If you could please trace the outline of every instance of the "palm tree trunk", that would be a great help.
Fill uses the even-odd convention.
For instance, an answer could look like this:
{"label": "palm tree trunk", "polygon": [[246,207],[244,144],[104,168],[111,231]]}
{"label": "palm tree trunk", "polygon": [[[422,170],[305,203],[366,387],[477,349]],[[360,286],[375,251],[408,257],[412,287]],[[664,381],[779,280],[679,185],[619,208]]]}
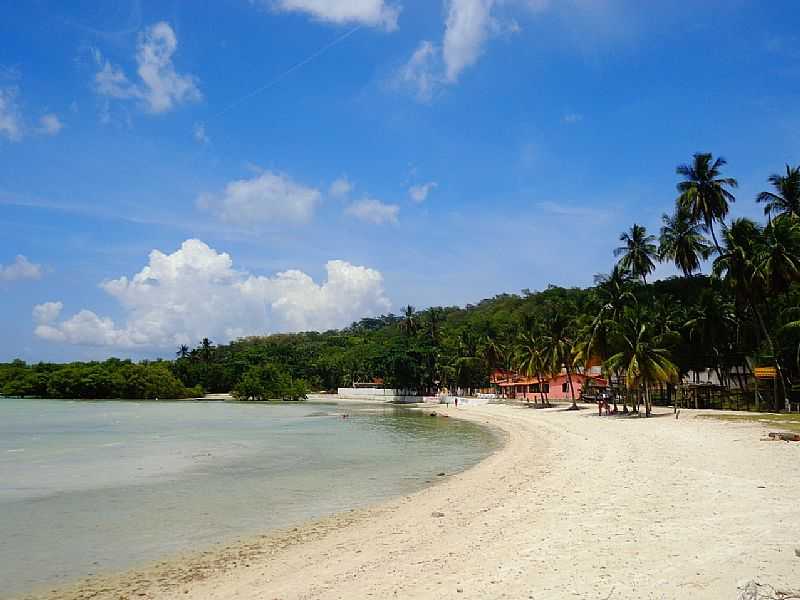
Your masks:
{"label": "palm tree trunk", "polygon": [[[766,340],[778,374],[779,390],[782,398],[785,403],[786,393],[786,389],[783,371],[780,360],[775,351],[775,347],[771,336],[766,326],[762,315],[752,298],[749,298],[750,304],[757,318],[761,330]],[[773,400],[773,409],[778,410],[783,407],[778,407],[778,399],[776,396]]]}
{"label": "palm tree trunk", "polygon": [[575,397],[573,384],[571,374],[570,367],[565,365],[566,374],[570,391],[572,404],[571,409],[576,410],[578,409]]}

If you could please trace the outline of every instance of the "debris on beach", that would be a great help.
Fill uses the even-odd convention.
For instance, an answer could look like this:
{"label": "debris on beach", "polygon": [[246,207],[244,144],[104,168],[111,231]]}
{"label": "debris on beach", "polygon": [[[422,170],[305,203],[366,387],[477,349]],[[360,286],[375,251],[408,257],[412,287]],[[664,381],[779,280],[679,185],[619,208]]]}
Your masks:
{"label": "debris on beach", "polygon": [[774,441],[787,441],[800,442],[800,434],[796,433],[782,432],[770,432],[768,435],[769,440]]}
{"label": "debris on beach", "polygon": [[787,600],[800,598],[800,591],[796,590],[777,589],[768,584],[762,584],[754,579],[739,584],[737,587],[739,593],[736,600]]}

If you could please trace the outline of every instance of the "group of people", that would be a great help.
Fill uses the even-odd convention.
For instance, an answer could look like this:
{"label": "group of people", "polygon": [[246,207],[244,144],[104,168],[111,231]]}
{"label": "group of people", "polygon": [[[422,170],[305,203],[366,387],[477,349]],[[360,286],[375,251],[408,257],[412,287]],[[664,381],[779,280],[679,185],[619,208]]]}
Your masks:
{"label": "group of people", "polygon": [[598,415],[602,417],[604,409],[606,415],[610,415],[616,413],[616,408],[612,409],[609,402],[610,398],[610,394],[608,392],[604,392],[599,395],[597,401],[598,411]]}

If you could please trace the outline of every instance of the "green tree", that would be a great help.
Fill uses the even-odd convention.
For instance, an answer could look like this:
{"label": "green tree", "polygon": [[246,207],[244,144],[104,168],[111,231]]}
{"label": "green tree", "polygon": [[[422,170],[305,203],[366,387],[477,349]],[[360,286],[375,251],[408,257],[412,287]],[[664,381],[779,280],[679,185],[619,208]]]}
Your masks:
{"label": "green tree", "polygon": [[735,198],[730,189],[738,187],[738,182],[733,178],[721,176],[721,169],[728,163],[722,156],[714,159],[711,153],[695,153],[690,164],[679,165],[676,169],[676,173],[684,179],[677,184],[679,206],[688,211],[692,220],[702,222],[710,233],[717,252],[722,253],[714,229],[714,224],[718,222],[724,224],[724,220],[729,211],[729,204],[735,202]]}
{"label": "green tree", "polygon": [[626,387],[639,397],[643,395],[646,416],[650,416],[652,409],[650,389],[653,384],[676,383],[678,379],[678,369],[670,359],[670,353],[665,344],[665,337],[656,334],[653,327],[647,323],[640,315],[630,311],[618,326],[616,333],[620,350],[608,359],[608,368],[612,370],[621,370],[625,372]]}
{"label": "green tree", "polygon": [[646,284],[646,278],[655,268],[654,260],[658,254],[658,250],[655,244],[655,237],[647,234],[646,227],[634,223],[629,232],[623,232],[618,239],[624,244],[614,250],[614,256],[621,257],[619,264],[622,269],[631,273],[632,277],[639,278]]}
{"label": "green tree", "polygon": [[700,261],[708,259],[713,247],[708,244],[701,231],[701,226],[696,220],[692,219],[690,212],[685,207],[677,206],[673,215],[663,214],[658,255],[661,261],[671,260],[687,277],[700,269]]}
{"label": "green tree", "polygon": [[757,195],[756,202],[764,204],[764,213],[768,216],[788,216],[795,218],[800,218],[800,165],[796,167],[790,167],[787,163],[785,175],[773,174],[769,176],[768,181],[773,187],[776,192],[763,191]]}

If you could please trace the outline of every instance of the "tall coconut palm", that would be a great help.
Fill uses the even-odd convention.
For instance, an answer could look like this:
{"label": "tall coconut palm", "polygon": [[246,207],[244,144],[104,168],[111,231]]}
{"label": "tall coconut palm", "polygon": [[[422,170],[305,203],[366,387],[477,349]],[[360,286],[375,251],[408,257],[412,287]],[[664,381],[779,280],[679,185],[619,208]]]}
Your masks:
{"label": "tall coconut palm", "polygon": [[[776,235],[773,228],[772,241],[765,241],[765,234],[757,224],[749,219],[741,218],[733,221],[724,236],[725,250],[714,260],[713,271],[716,276],[722,278],[733,290],[739,302],[747,305],[755,316],[758,327],[767,344],[770,356],[777,371],[782,393],[785,393],[785,381],[782,366],[772,336],[764,318],[764,313],[761,306],[764,298],[769,294],[771,285],[780,285],[785,274],[790,274],[793,261],[785,262],[782,247],[778,240],[790,235],[785,229]],[[783,220],[787,225],[791,225],[790,220]]]}
{"label": "tall coconut palm", "polygon": [[679,193],[678,203],[687,210],[693,220],[702,222],[711,234],[715,248],[721,254],[721,249],[715,234],[714,224],[718,222],[723,224],[729,210],[729,204],[735,202],[735,196],[729,191],[739,185],[735,178],[721,177],[721,169],[728,163],[722,156],[714,159],[711,153],[695,153],[691,164],[678,165],[675,172],[684,179],[676,185]]}
{"label": "tall coconut palm", "polygon": [[785,175],[773,174],[768,178],[768,182],[773,186],[776,192],[764,191],[757,195],[756,201],[765,204],[764,209],[765,215],[788,216],[795,218],[800,218],[800,165],[796,167],[790,167],[787,163]]}
{"label": "tall coconut palm", "polygon": [[416,316],[416,309],[411,305],[407,305],[403,310],[403,314],[401,323],[401,327],[408,336],[413,336],[416,332],[418,328],[418,324]]}
{"label": "tall coconut palm", "polygon": [[550,372],[559,373],[563,367],[565,371],[570,392],[573,410],[578,410],[572,377],[573,367],[573,358],[575,347],[575,340],[573,336],[571,319],[561,310],[550,311],[544,322],[544,333],[542,341]]}
{"label": "tall coconut palm", "polygon": [[709,258],[712,248],[703,235],[699,222],[693,219],[688,209],[683,206],[677,206],[673,215],[663,214],[659,250],[659,260],[664,261],[668,260],[673,262],[687,277],[700,269],[700,262]]}
{"label": "tall coconut palm", "polygon": [[624,244],[614,250],[614,256],[621,256],[619,263],[621,268],[631,273],[632,277],[639,278],[646,284],[646,278],[655,268],[654,260],[657,256],[658,252],[654,236],[648,234],[645,227],[635,223],[629,231],[622,233],[618,239]]}
{"label": "tall coconut palm", "polygon": [[532,333],[524,333],[519,336],[516,351],[516,360],[517,368],[528,377],[536,377],[538,381],[538,386],[541,403],[544,406],[548,404],[547,393],[544,386],[549,370],[548,363],[541,337],[537,336]]}
{"label": "tall coconut palm", "polygon": [[712,289],[705,289],[701,293],[697,303],[689,309],[689,317],[684,326],[691,341],[710,352],[709,358],[713,361],[713,365],[720,383],[724,384],[729,373],[723,373],[722,368],[723,364],[722,357],[730,349],[730,332],[735,331],[738,325],[735,309],[733,305]]}
{"label": "tall coconut palm", "polygon": [[791,284],[800,280],[800,221],[791,218],[773,220],[764,230],[755,264],[757,276],[762,278],[770,295],[779,294],[788,290]]}
{"label": "tall coconut palm", "polygon": [[176,357],[180,359],[182,358],[186,358],[190,356],[190,350],[189,346],[185,344],[181,344],[176,352]]}
{"label": "tall coconut palm", "polygon": [[627,387],[638,395],[643,392],[646,417],[652,413],[652,404],[650,396],[650,388],[653,384],[676,383],[678,379],[678,368],[670,359],[670,353],[666,346],[664,336],[657,335],[652,327],[638,315],[628,315],[619,326],[617,333],[620,350],[608,359],[608,369],[624,370],[626,375],[625,379]]}

